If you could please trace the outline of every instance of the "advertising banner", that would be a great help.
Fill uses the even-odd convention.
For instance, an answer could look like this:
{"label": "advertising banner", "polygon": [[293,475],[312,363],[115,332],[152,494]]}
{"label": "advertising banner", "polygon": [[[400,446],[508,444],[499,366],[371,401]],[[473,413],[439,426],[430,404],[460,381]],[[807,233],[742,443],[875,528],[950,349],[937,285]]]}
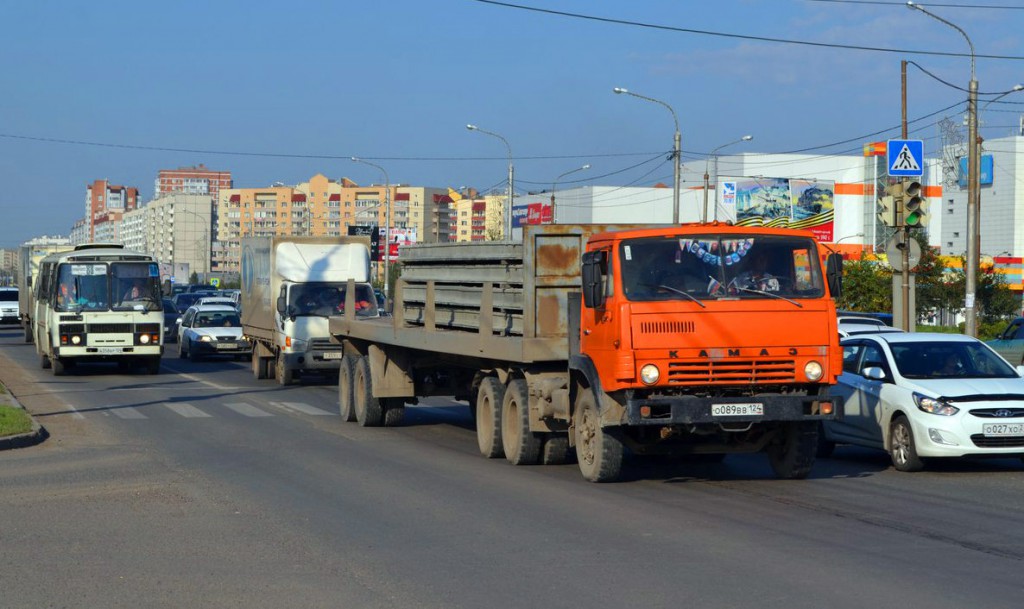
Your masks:
{"label": "advertising banner", "polygon": [[512,212],[512,227],[517,228],[526,225],[530,225],[549,224],[553,222],[553,209],[550,202],[534,202],[527,204],[514,206]]}
{"label": "advertising banner", "polygon": [[834,182],[781,178],[742,178],[738,179],[728,179],[719,183],[723,196],[722,207],[729,214],[734,215],[736,224],[742,226],[768,226],[810,230],[819,241],[832,242],[834,230]]}
{"label": "advertising banner", "polygon": [[[387,238],[388,244],[388,259],[390,263],[399,259],[399,247],[403,245],[409,245],[417,242],[416,228],[391,228],[388,232]],[[379,227],[379,244],[385,244],[385,231],[383,227]],[[382,246],[378,251],[383,252]]]}
{"label": "advertising banner", "polygon": [[370,236],[370,251],[371,261],[376,262],[381,260],[381,244],[383,232],[379,230],[377,225],[367,226],[359,226],[349,225],[347,234],[350,236]]}

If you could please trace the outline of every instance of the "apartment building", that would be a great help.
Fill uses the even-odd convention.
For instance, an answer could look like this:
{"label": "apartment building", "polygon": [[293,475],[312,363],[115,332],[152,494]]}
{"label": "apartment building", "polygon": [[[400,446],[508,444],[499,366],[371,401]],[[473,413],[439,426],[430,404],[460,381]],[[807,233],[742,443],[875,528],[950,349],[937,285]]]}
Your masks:
{"label": "apartment building", "polygon": [[111,211],[123,213],[137,208],[140,202],[137,188],[111,184],[108,180],[96,180],[86,186],[85,217],[85,222],[87,230],[87,241],[96,241],[95,228],[96,223],[106,212]]}

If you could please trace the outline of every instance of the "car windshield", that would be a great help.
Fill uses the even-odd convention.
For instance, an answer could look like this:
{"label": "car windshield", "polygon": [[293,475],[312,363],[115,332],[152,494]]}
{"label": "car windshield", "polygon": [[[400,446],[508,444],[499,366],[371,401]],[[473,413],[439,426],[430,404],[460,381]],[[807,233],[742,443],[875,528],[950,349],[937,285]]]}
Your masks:
{"label": "car windshield", "polygon": [[904,377],[911,379],[981,378],[1015,378],[1019,376],[1016,371],[981,342],[946,341],[930,341],[924,342],[889,343],[898,372]]}
{"label": "car windshield", "polygon": [[236,313],[216,311],[218,312],[198,312],[192,325],[197,328],[237,327],[241,326],[239,317]]}
{"label": "car windshield", "polygon": [[811,239],[797,236],[728,236],[706,235],[699,239],[653,238],[627,240],[622,243],[619,254],[624,292],[630,301],[646,301],[679,299],[756,298],[819,298],[825,294],[816,246]]}

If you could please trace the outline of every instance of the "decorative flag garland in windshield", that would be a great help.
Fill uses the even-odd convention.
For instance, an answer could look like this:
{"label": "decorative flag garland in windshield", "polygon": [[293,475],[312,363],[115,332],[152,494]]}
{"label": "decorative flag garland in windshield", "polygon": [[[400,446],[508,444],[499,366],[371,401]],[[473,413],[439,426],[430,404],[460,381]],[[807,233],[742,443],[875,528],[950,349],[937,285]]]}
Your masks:
{"label": "decorative flag garland in windshield", "polygon": [[[730,266],[739,262],[750,250],[754,242],[754,238],[707,242],[685,239],[680,240],[681,249],[692,254],[706,264],[716,266],[720,266],[724,260],[725,265]],[[711,252],[718,249],[720,243],[727,252],[723,254],[716,254]]]}

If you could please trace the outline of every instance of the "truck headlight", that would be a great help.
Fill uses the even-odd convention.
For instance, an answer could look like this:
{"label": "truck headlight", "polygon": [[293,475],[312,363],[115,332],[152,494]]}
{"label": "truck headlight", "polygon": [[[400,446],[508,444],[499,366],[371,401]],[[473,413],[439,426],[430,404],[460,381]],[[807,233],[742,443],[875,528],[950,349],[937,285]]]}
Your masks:
{"label": "truck headlight", "polygon": [[649,385],[656,383],[660,377],[660,372],[657,366],[653,364],[646,364],[641,369],[640,374],[640,378],[643,383]]}
{"label": "truck headlight", "polygon": [[821,379],[823,375],[823,369],[820,363],[816,361],[809,361],[805,366],[804,370],[806,378],[811,382],[815,382]]}

